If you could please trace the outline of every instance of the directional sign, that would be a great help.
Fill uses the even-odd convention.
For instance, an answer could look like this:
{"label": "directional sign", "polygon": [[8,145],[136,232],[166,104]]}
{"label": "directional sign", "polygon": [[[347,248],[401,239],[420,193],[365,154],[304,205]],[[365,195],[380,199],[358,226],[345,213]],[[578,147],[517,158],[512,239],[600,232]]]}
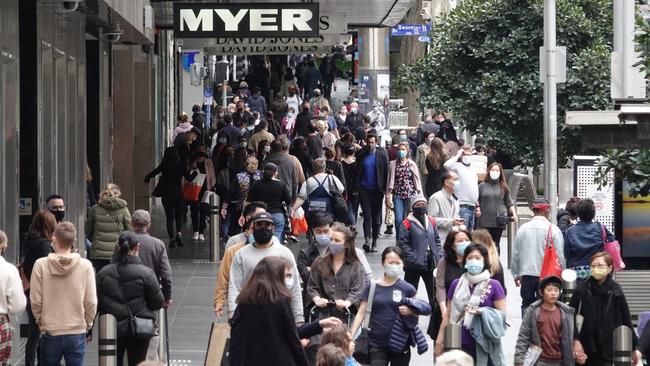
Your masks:
{"label": "directional sign", "polygon": [[391,29],[391,36],[415,36],[428,35],[431,29],[431,24],[399,24]]}
{"label": "directional sign", "polygon": [[429,43],[431,42],[431,38],[428,36],[419,36],[418,39],[420,42]]}
{"label": "directional sign", "polygon": [[18,215],[21,216],[30,216],[32,213],[32,199],[30,198],[19,198],[18,207]]}

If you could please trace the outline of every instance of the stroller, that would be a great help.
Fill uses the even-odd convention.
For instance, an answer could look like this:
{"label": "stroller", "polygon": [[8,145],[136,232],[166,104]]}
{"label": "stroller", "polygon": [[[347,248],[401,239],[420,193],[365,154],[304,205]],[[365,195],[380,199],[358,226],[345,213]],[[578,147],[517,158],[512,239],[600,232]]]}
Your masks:
{"label": "stroller", "polygon": [[[319,307],[315,305],[311,306],[306,316],[306,320],[308,323],[333,316],[339,318],[348,329],[351,327],[354,315],[353,311],[347,308],[341,309],[342,310],[337,309],[334,301],[329,301],[326,307]],[[306,355],[310,364],[315,366],[316,354],[320,346],[321,336],[317,335],[310,338],[309,340],[309,344],[305,350]]]}

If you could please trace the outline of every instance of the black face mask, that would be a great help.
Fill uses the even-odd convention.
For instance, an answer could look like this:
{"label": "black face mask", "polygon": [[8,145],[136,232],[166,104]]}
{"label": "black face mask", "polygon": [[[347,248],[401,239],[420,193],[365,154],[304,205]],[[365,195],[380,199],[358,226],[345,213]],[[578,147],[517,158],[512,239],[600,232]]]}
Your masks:
{"label": "black face mask", "polygon": [[423,217],[426,213],[426,207],[413,207],[412,210],[414,215],[418,217]]}
{"label": "black face mask", "polygon": [[57,222],[57,223],[62,221],[65,215],[65,211],[61,211],[57,210],[58,211],[50,211],[54,216]]}
{"label": "black face mask", "polygon": [[271,229],[267,228],[262,228],[260,229],[255,229],[253,232],[253,236],[255,240],[256,243],[261,244],[266,244],[270,242],[273,236],[273,232]]}

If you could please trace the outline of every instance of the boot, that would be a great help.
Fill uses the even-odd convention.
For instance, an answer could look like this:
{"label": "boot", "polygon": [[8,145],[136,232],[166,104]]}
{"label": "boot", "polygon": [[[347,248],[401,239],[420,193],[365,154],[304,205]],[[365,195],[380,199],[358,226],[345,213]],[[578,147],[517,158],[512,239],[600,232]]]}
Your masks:
{"label": "boot", "polygon": [[184,245],[184,244],[181,237],[181,233],[178,233],[176,239],[175,238],[176,243],[179,247],[183,247]]}
{"label": "boot", "polygon": [[377,238],[373,238],[372,242],[372,246],[370,252],[374,253],[378,252],[377,245]]}
{"label": "boot", "polygon": [[370,238],[366,236],[364,245],[362,246],[363,250],[367,253],[370,253],[371,251],[370,244],[369,246],[370,240]]}
{"label": "boot", "polygon": [[393,235],[393,225],[387,225],[386,229],[384,233],[384,235]]}

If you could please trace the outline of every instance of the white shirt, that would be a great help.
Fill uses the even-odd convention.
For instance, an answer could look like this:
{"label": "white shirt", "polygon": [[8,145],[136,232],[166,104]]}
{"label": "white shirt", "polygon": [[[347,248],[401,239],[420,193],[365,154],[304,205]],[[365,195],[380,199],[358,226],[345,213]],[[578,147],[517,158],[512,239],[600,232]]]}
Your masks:
{"label": "white shirt", "polygon": [[462,162],[458,162],[456,156],[453,156],[443,164],[446,169],[454,172],[458,175],[461,185],[461,189],[458,195],[458,198],[460,205],[470,205],[475,206],[478,202],[479,193],[478,186],[478,177],[475,171],[469,166],[464,165]]}
{"label": "white shirt", "polygon": [[19,314],[25,310],[26,304],[26,298],[22,287],[22,283],[17,268],[13,265],[9,263],[0,255],[0,315],[7,315],[14,316]]}

